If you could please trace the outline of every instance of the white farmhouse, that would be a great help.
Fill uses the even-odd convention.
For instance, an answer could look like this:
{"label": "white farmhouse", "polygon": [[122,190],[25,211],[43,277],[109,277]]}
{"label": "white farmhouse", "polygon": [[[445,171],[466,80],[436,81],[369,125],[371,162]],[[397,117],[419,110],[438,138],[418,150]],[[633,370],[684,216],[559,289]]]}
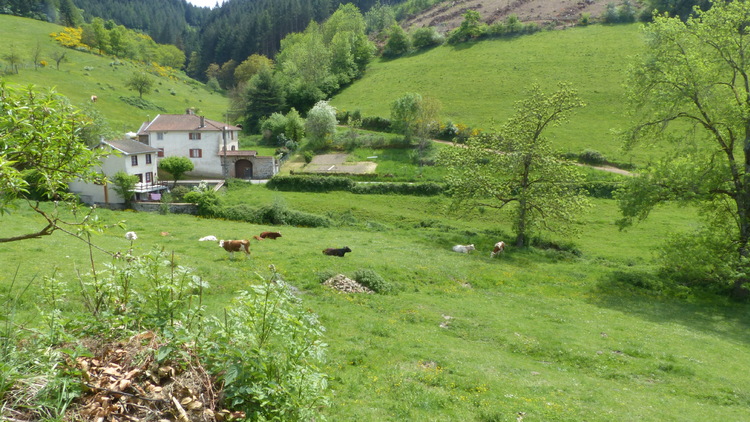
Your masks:
{"label": "white farmhouse", "polygon": [[[166,185],[159,183],[157,172],[157,149],[131,139],[102,141],[97,148],[107,148],[110,152],[100,163],[100,172],[110,179],[117,173],[121,171],[127,174],[137,176],[139,180],[135,187],[136,201],[158,199],[162,190],[166,189]],[[69,184],[70,191],[77,194],[83,203],[92,204],[124,204],[124,199],[107,184],[94,184],[77,181]]]}
{"label": "white farmhouse", "polygon": [[224,178],[231,177],[245,179],[264,179],[273,177],[278,171],[278,161],[273,156],[258,156],[256,151],[247,150],[239,151],[238,137],[241,128],[196,115],[190,110],[185,114],[161,114],[149,122],[145,122],[138,131],[138,140],[157,149],[159,157],[181,156],[190,158],[194,165],[194,170],[186,175],[194,177],[209,178]]}

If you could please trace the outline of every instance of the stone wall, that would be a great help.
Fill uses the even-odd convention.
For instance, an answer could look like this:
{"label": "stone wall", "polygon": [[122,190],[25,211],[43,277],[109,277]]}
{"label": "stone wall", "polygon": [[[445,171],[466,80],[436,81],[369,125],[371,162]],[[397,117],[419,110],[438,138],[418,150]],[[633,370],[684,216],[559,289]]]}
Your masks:
{"label": "stone wall", "polygon": [[275,158],[271,156],[258,156],[253,158],[253,179],[269,179],[273,177],[276,173],[277,169],[275,168],[276,164]]}
{"label": "stone wall", "polygon": [[[198,212],[196,204],[186,203],[170,203],[169,206],[169,213],[178,214],[186,214],[197,215]],[[159,213],[161,209],[162,205],[160,202],[137,202],[133,204],[133,209],[137,211]]]}

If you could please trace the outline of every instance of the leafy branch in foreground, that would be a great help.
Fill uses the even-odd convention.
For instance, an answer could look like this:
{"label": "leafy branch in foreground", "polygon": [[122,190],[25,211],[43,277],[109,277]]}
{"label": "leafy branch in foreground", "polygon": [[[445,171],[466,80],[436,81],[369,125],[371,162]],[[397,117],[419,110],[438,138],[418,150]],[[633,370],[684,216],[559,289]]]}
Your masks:
{"label": "leafy branch in foreground", "polygon": [[21,90],[12,89],[0,82],[0,216],[9,212],[21,201],[45,218],[46,224],[37,231],[0,238],[0,243],[25,240],[50,235],[62,225],[57,206],[50,212],[43,210],[37,200],[51,200],[72,203],[77,199],[68,192],[68,183],[77,179],[90,182],[101,181],[101,176],[94,168],[103,152],[88,148],[82,134],[91,121],[70,105],[67,99],[51,90],[39,94],[32,85]]}

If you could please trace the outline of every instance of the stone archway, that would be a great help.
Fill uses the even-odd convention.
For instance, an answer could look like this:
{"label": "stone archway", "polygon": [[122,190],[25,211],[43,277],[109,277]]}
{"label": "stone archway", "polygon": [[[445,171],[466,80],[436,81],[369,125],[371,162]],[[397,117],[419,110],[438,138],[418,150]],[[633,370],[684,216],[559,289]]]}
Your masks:
{"label": "stone archway", "polygon": [[244,159],[240,159],[235,162],[235,177],[242,179],[252,179],[253,175],[253,165],[251,161]]}

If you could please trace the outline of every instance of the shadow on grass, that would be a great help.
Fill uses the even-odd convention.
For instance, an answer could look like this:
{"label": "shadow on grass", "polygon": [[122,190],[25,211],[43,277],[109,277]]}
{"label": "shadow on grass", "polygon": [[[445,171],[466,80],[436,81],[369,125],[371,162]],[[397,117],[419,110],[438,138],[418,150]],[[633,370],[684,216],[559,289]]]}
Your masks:
{"label": "shadow on grass", "polygon": [[[676,323],[708,335],[720,336],[735,342],[746,344],[750,343],[750,338],[747,334],[750,329],[749,309],[747,303],[732,302],[727,296],[705,292],[690,292],[687,288],[669,285],[657,279],[654,275],[633,270],[629,272],[615,272],[600,281],[596,289],[596,293],[589,303],[597,306],[615,310],[656,323]],[[633,287],[639,281],[646,284]],[[628,283],[622,278],[630,278]]]}

